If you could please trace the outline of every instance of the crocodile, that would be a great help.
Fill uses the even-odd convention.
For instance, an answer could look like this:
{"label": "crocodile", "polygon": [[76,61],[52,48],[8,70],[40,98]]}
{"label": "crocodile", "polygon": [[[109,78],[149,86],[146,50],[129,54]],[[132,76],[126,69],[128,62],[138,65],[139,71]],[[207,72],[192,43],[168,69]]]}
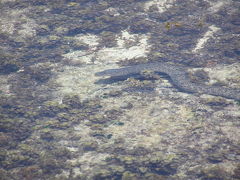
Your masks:
{"label": "crocodile", "polygon": [[134,65],[116,69],[110,69],[95,73],[96,76],[124,76],[134,74],[138,74],[142,72],[143,71],[148,70],[161,73],[166,74],[170,77],[171,81],[172,84],[180,90],[185,92],[203,94],[207,94],[216,96],[220,96],[225,98],[237,100],[239,101],[240,99],[240,89],[217,86],[212,86],[201,84],[196,83],[191,81],[188,74],[187,70],[188,68],[184,66],[180,65],[176,65],[164,62],[158,62],[154,63],[149,63]]}

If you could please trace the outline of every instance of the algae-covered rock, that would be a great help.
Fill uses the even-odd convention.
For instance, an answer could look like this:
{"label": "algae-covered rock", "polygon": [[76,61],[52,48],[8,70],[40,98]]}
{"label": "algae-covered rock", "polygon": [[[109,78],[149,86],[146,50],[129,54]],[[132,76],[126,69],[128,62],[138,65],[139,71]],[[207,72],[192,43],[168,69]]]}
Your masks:
{"label": "algae-covered rock", "polygon": [[70,114],[66,113],[58,113],[57,115],[57,119],[61,122],[66,122],[74,120],[74,119]]}
{"label": "algae-covered rock", "polygon": [[167,178],[164,176],[153,173],[147,173],[145,174],[143,179],[154,180],[164,180]]}
{"label": "algae-covered rock", "polygon": [[40,138],[46,141],[53,141],[54,139],[54,135],[50,132],[43,132],[42,134],[41,132]]}
{"label": "algae-covered rock", "polygon": [[13,140],[17,140],[21,141],[24,140],[31,135],[32,131],[33,130],[29,127],[30,125],[31,124],[27,124],[29,123],[23,119],[17,119],[5,118],[0,121],[0,130],[3,132],[9,133],[11,134],[11,138],[13,138]]}
{"label": "algae-covered rock", "polygon": [[134,156],[123,156],[120,160],[127,165],[133,164],[136,160]]}
{"label": "algae-covered rock", "polygon": [[2,166],[5,168],[14,168],[25,165],[29,165],[33,163],[34,162],[32,158],[29,155],[25,154],[15,151],[8,151],[6,155],[6,157],[4,161],[2,162]]}
{"label": "algae-covered rock", "polygon": [[50,33],[50,28],[46,25],[39,25],[36,30],[37,35],[46,35]]}
{"label": "algae-covered rock", "polygon": [[177,156],[173,154],[168,154],[166,155],[161,152],[156,152],[143,158],[145,166],[149,169],[149,171],[153,173],[158,173],[156,174],[166,176],[175,174],[177,171],[177,166],[178,168],[177,161]]}
{"label": "algae-covered rock", "polygon": [[13,176],[11,175],[12,174],[7,171],[3,169],[0,169],[0,176],[2,180],[12,180],[13,178]]}
{"label": "algae-covered rock", "polygon": [[214,163],[219,163],[223,161],[224,159],[224,154],[220,153],[211,153],[213,154],[209,154],[208,158],[209,162]]}
{"label": "algae-covered rock", "polygon": [[46,153],[42,156],[41,157],[39,163],[40,167],[42,168],[43,172],[44,173],[48,174],[57,173],[61,172],[60,167],[64,164],[60,164],[56,159],[55,157],[50,154],[46,154]]}
{"label": "algae-covered rock", "polygon": [[0,161],[4,161],[6,157],[7,153],[7,151],[5,149],[1,148],[0,149]]}
{"label": "algae-covered rock", "polygon": [[58,113],[65,110],[67,107],[66,105],[62,104],[58,103],[60,102],[52,101],[47,101],[41,109],[40,112],[41,115],[49,117],[53,117]]}
{"label": "algae-covered rock", "polygon": [[62,160],[66,159],[64,160],[71,158],[72,156],[72,154],[70,150],[64,147],[59,147],[61,148],[57,148],[51,153],[55,154],[53,155]]}
{"label": "algae-covered rock", "polygon": [[9,144],[12,140],[12,138],[8,135],[7,134],[7,133],[0,132],[0,147],[3,147],[9,145]]}
{"label": "algae-covered rock", "polygon": [[22,143],[24,144],[19,144],[18,149],[19,147],[19,149],[23,155],[28,156],[31,158],[34,158],[31,160],[35,160],[35,158],[39,156],[40,152],[33,146],[35,145],[26,144]]}
{"label": "algae-covered rock", "polygon": [[109,167],[113,173],[114,174],[122,174],[125,170],[124,166],[116,165],[112,165]]}
{"label": "algae-covered rock", "polygon": [[125,171],[122,176],[122,180],[135,180],[139,179],[138,175],[129,171]]}
{"label": "algae-covered rock", "polygon": [[100,169],[95,172],[93,173],[95,174],[93,178],[94,180],[107,179],[111,178],[111,172],[108,170],[104,169]]}
{"label": "algae-covered rock", "polygon": [[108,120],[108,118],[103,114],[95,114],[97,115],[93,115],[89,117],[89,120],[93,123],[98,123],[102,124],[107,122]]}
{"label": "algae-covered rock", "polygon": [[42,174],[42,172],[39,166],[34,165],[30,166],[22,167],[21,170],[20,168],[17,174],[17,178],[26,179],[37,179],[41,178]]}
{"label": "algae-covered rock", "polygon": [[178,66],[185,65],[190,69],[196,66],[204,70],[197,70],[191,78],[195,83],[202,84],[228,86],[228,88],[239,88],[238,45],[239,25],[238,21],[237,1],[218,1],[214,0],[200,1],[150,0],[146,1],[132,0],[109,0],[93,1],[89,0],[71,1],[30,1],[2,0],[0,15],[0,78],[5,80],[0,81],[0,156],[1,163],[0,179],[16,179],[31,180],[40,179],[59,180],[69,179],[78,180],[127,179],[131,180],[194,179],[239,179],[239,166],[237,162],[239,153],[237,149],[239,140],[238,133],[239,106],[235,102],[221,98],[184,92],[171,85],[169,76],[162,76],[149,70],[142,73],[137,77],[130,75],[128,80],[124,77],[114,78],[96,77],[95,73],[109,69],[161,61]]}
{"label": "algae-covered rock", "polygon": [[229,105],[229,101],[228,103],[224,98],[218,97],[214,97],[210,96],[208,97],[203,100],[204,102],[205,103],[210,106],[213,107],[213,108],[218,106],[219,108],[219,106],[224,107],[228,105]]}
{"label": "algae-covered rock", "polygon": [[15,72],[19,70],[20,69],[19,64],[19,63],[13,59],[13,57],[1,54],[0,55],[1,56],[3,57],[0,57],[4,59],[1,59],[0,66],[0,74],[7,74]]}
{"label": "algae-covered rock", "polygon": [[227,172],[221,167],[216,165],[212,166],[208,166],[202,169],[202,175],[201,173],[202,179],[213,179],[224,180],[230,177],[231,175]]}
{"label": "algae-covered rock", "polygon": [[82,104],[78,95],[73,94],[69,94],[65,96],[64,95],[62,102],[64,104],[73,108],[78,108],[82,107]]}
{"label": "algae-covered rock", "polygon": [[234,170],[233,178],[240,179],[240,164],[237,164],[236,168]]}
{"label": "algae-covered rock", "polygon": [[50,78],[52,74],[51,72],[51,68],[52,68],[50,63],[39,63],[39,64],[34,66],[25,68],[24,71],[27,72],[31,79],[39,83],[46,83]]}
{"label": "algae-covered rock", "polygon": [[90,142],[85,142],[81,144],[82,147],[84,151],[93,151],[97,149],[98,147],[98,143],[93,141],[88,141]]}

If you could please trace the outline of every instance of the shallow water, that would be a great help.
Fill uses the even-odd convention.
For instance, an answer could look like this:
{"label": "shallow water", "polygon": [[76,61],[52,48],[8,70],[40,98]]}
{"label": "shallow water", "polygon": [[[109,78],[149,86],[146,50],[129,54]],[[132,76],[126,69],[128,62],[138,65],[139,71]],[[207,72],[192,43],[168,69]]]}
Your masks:
{"label": "shallow water", "polygon": [[[154,1],[86,1],[27,1],[3,0],[0,4],[0,126],[0,175],[3,180],[20,179],[32,180],[43,179],[144,179],[239,179],[240,164],[239,147],[239,131],[240,107],[239,103],[240,73],[238,45],[239,23],[239,2],[235,1]],[[119,76],[102,79],[102,75]],[[155,73],[151,71],[161,72],[166,75]]]}
{"label": "shallow water", "polygon": [[131,74],[139,74],[144,71],[153,71],[166,74],[170,77],[173,84],[179,89],[185,92],[195,93],[208,94],[212,95],[225,97],[231,99],[240,100],[240,89],[233,89],[221,87],[201,85],[193,82],[191,82],[191,80],[188,76],[187,69],[182,66],[179,66],[161,62],[157,62],[159,63],[154,63],[140,64],[123,68],[117,69],[111,69],[103,71],[96,73],[96,76],[131,76]]}

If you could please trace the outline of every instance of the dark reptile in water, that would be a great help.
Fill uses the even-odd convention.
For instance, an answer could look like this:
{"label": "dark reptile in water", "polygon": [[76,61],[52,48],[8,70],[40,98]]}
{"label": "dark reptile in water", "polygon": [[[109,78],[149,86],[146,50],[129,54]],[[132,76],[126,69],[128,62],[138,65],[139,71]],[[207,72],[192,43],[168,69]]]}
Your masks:
{"label": "dark reptile in water", "polygon": [[151,63],[135,65],[117,69],[111,69],[96,73],[95,75],[98,76],[124,76],[133,74],[137,74],[145,70],[149,70],[166,74],[170,76],[172,84],[176,86],[179,89],[186,92],[194,93],[207,94],[217,96],[219,96],[231,99],[240,100],[240,89],[234,89],[216,86],[209,86],[195,83],[191,82],[187,72],[187,68],[183,66],[174,65],[168,63],[159,62],[155,63]]}

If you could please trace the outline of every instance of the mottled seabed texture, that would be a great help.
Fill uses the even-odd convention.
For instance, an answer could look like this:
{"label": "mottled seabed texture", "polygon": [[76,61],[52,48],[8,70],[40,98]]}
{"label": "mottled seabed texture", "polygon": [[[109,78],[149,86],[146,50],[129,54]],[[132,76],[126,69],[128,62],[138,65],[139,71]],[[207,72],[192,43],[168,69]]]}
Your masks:
{"label": "mottled seabed texture", "polygon": [[239,49],[240,35],[240,0],[20,0],[0,0],[0,180],[240,180],[240,99],[239,95],[240,81],[240,53]]}
{"label": "mottled seabed texture", "polygon": [[168,63],[160,62],[156,63],[141,64],[117,69],[111,69],[96,73],[96,76],[124,76],[134,74],[138,74],[142,72],[147,70],[154,71],[162,73],[169,75],[173,84],[174,85],[181,90],[185,92],[204,94],[214,95],[216,96],[220,96],[231,99],[240,100],[240,89],[234,89],[222,87],[201,85],[192,82],[187,72],[187,68],[185,68],[182,66],[173,65]]}

